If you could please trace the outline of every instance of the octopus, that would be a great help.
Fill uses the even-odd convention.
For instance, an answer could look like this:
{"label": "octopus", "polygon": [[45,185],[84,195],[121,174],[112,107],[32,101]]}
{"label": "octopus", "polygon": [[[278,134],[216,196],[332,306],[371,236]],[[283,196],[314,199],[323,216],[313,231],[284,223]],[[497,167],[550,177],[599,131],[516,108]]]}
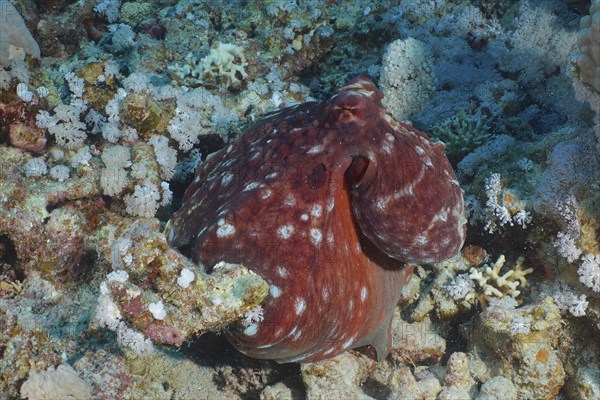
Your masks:
{"label": "octopus", "polygon": [[387,355],[391,342],[390,326],[395,307],[401,298],[402,289],[410,279],[414,265],[438,262],[456,255],[464,243],[465,233],[463,194],[441,142],[432,142],[426,134],[394,119],[382,105],[383,95],[369,79],[360,76],[351,81],[326,102],[308,102],[280,110],[255,123],[236,141],[212,156],[199,170],[185,193],[182,206],[169,221],[165,231],[170,244],[175,247],[189,245],[195,262],[208,268],[221,261],[242,264],[263,277],[269,286],[269,295],[263,306],[263,319],[244,326],[240,324],[228,330],[227,337],[238,350],[251,357],[286,362],[313,362],[333,357],[349,349],[372,345],[380,360]]}

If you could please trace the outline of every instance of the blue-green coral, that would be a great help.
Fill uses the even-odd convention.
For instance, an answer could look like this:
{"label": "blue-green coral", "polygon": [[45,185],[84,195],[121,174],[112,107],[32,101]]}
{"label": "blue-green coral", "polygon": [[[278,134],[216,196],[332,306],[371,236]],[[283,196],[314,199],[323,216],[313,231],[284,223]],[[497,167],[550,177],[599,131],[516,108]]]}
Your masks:
{"label": "blue-green coral", "polygon": [[463,109],[449,119],[433,127],[430,136],[435,139],[442,141],[446,146],[446,151],[449,156],[460,158],[464,156],[490,140],[492,136],[489,132],[489,128],[487,124],[487,118],[478,112],[469,116]]}

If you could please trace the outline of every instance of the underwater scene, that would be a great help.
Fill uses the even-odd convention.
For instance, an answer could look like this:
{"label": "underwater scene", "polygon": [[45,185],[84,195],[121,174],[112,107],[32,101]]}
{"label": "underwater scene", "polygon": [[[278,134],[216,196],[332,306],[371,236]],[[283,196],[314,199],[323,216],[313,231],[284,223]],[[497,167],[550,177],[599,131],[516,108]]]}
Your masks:
{"label": "underwater scene", "polygon": [[88,399],[227,400],[600,399],[600,0],[0,0],[0,400]]}

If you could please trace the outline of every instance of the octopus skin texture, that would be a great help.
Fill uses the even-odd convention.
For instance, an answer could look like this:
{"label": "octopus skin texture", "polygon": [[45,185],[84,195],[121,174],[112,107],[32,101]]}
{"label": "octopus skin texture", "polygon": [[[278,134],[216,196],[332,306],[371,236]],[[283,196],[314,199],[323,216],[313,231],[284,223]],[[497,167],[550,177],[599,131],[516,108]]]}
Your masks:
{"label": "octopus skin texture", "polygon": [[359,76],[351,81],[326,102],[308,102],[273,113],[252,126],[238,140],[214,155],[198,172],[184,195],[183,204],[167,224],[166,233],[172,246],[191,245],[195,262],[209,267],[221,261],[243,264],[264,278],[270,286],[269,296],[264,305],[264,320],[245,326],[233,327],[227,332],[228,339],[240,351],[252,357],[287,362],[314,362],[332,357],[349,349],[370,345],[374,347],[380,360],[387,355],[390,344],[390,323],[403,286],[411,279],[413,263],[439,262],[458,253],[465,239],[465,217],[462,191],[440,143],[434,143],[423,133],[394,119],[381,104],[382,94],[370,80]]}

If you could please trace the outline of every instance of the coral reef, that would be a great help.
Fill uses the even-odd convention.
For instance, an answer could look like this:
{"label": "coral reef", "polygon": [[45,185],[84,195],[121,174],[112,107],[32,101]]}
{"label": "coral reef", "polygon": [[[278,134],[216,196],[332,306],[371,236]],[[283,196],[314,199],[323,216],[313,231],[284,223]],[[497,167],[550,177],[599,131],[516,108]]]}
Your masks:
{"label": "coral reef", "polygon": [[[600,1],[490,0],[339,0],[270,0],[239,2],[80,0],[0,0],[0,329],[0,399],[28,398],[159,399],[403,399],[598,399],[600,395],[600,92],[597,74]],[[391,350],[385,359],[376,360],[377,349],[364,345],[318,363],[278,363],[246,357],[226,341],[233,330],[250,333],[269,324],[268,304],[275,298],[289,301],[290,341],[308,336],[310,330],[290,331],[321,294],[299,270],[277,270],[309,285],[305,303],[288,298],[295,285],[274,282],[271,275],[251,272],[253,263],[225,257],[210,242],[203,250],[210,262],[193,263],[195,248],[171,249],[166,224],[185,200],[184,190],[219,161],[230,174],[223,181],[239,187],[226,210],[220,197],[212,196],[210,215],[230,211],[267,193],[247,179],[254,172],[278,164],[259,152],[269,145],[237,150],[242,133],[276,130],[290,140],[279,154],[289,177],[270,196],[280,200],[267,208],[251,207],[239,224],[216,217],[214,230],[225,234],[257,217],[269,221],[244,234],[249,238],[267,225],[285,226],[286,209],[301,223],[323,222],[328,203],[318,196],[289,208],[286,195],[309,183],[315,186],[337,167],[350,192],[359,179],[370,178],[370,168],[355,161],[347,172],[333,156],[349,136],[303,148],[306,138],[288,128],[293,118],[303,118],[304,102],[325,103],[341,87],[359,75],[380,84],[388,110],[410,131],[421,131],[442,142],[465,198],[466,244],[459,255],[444,262],[411,260],[412,278],[389,301]],[[307,242],[326,244],[327,235],[296,227],[295,232],[282,228],[249,249],[229,246],[231,254],[258,258],[281,254],[305,268],[322,265],[304,257]],[[386,240],[360,211],[369,194],[357,197],[327,227],[345,220],[343,232],[358,231],[355,248],[389,271],[400,263],[372,251]],[[404,178],[419,157],[381,158],[387,147],[378,147],[368,165]],[[394,227],[419,216],[429,200],[408,206],[381,207],[378,219]],[[358,290],[324,309],[334,322],[341,313],[356,314],[361,298],[376,292]],[[354,290],[358,273],[342,274],[347,262],[326,283],[345,279],[347,291]],[[343,348],[350,338],[337,335],[326,341],[327,348]],[[209,220],[194,219],[199,224],[189,239],[212,226]],[[323,330],[350,332],[319,317]],[[234,160],[255,153],[262,156],[238,166]],[[355,157],[369,140],[343,154]],[[352,115],[360,108],[340,107],[341,114]],[[362,344],[386,342],[369,336]],[[266,173],[254,180],[264,184]]]}

